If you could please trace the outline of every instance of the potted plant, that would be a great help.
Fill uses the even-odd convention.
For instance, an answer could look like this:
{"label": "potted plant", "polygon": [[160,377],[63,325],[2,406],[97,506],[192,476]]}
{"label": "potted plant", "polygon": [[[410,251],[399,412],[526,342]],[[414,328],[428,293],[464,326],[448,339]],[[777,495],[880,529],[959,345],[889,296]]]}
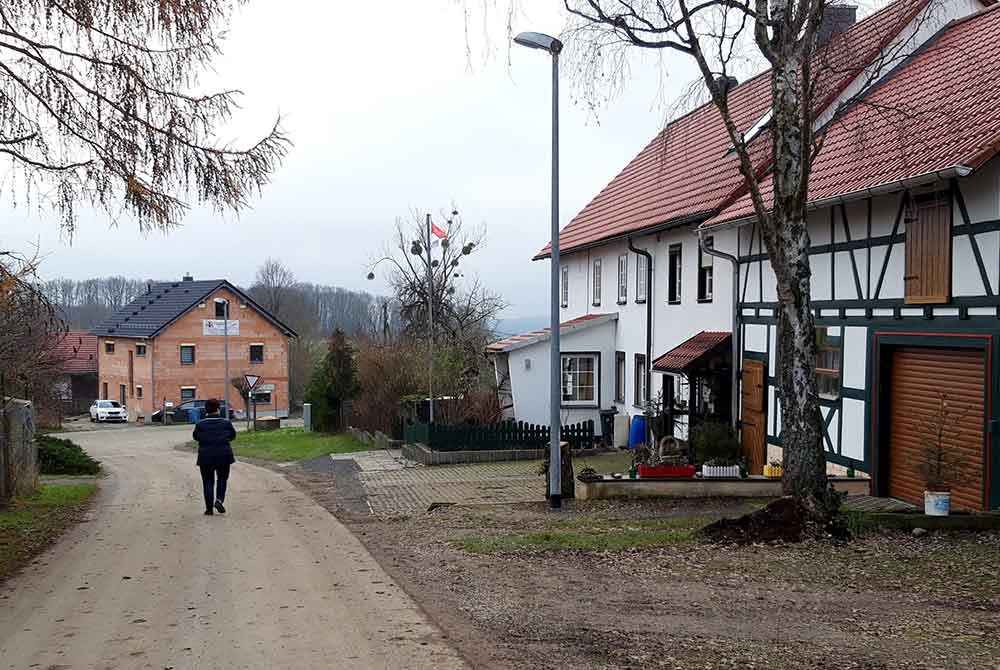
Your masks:
{"label": "potted plant", "polygon": [[701,472],[703,477],[732,477],[739,478],[743,475],[740,465],[742,460],[740,443],[735,434],[727,423],[715,421],[706,421],[692,431],[692,445],[697,463],[702,463]]}
{"label": "potted plant", "polygon": [[688,463],[688,458],[681,442],[673,437],[663,437],[657,447],[652,449],[644,445],[639,445],[635,451],[633,458],[633,462],[640,478],[689,478],[694,476],[695,468]]}
{"label": "potted plant", "polygon": [[764,466],[763,473],[765,477],[772,478],[781,478],[783,473],[781,461],[773,460]]}
{"label": "potted plant", "polygon": [[930,516],[947,516],[950,512],[951,484],[960,477],[965,464],[961,457],[951,445],[947,444],[946,439],[955,433],[963,422],[967,412],[955,413],[950,406],[947,395],[939,392],[937,406],[925,420],[922,427],[923,439],[923,447],[917,468],[923,476],[926,486],[924,493],[924,513]]}

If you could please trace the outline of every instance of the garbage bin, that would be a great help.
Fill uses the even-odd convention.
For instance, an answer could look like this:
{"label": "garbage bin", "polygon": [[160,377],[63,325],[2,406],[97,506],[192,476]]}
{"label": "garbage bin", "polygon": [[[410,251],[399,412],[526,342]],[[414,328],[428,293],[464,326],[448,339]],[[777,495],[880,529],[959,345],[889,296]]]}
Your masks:
{"label": "garbage bin", "polygon": [[194,424],[201,420],[204,416],[204,408],[197,407],[193,407],[188,410],[188,419],[190,423]]}
{"label": "garbage bin", "polygon": [[599,411],[602,441],[608,449],[613,446],[613,441],[615,416],[618,412],[617,406],[610,409],[604,409]]}
{"label": "garbage bin", "polygon": [[635,449],[636,445],[646,443],[646,417],[642,415],[637,415],[632,418],[629,440],[629,449]]}

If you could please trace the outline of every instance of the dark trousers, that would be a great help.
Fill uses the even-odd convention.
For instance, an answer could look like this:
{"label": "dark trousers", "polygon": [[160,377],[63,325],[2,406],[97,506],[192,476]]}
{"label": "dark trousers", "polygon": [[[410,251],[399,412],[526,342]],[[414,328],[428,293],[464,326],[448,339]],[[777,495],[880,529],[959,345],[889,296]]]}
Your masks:
{"label": "dark trousers", "polygon": [[230,464],[199,466],[203,482],[204,494],[206,509],[212,509],[215,499],[220,502],[224,502],[227,486],[227,482],[230,470]]}

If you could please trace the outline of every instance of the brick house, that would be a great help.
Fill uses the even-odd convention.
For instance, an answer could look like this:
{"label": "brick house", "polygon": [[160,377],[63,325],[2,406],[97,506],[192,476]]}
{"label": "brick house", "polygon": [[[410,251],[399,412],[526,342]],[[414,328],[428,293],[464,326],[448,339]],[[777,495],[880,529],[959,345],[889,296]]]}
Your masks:
{"label": "brick house", "polygon": [[[287,416],[289,407],[288,378],[289,339],[296,336],[294,331],[252,300],[246,293],[226,280],[196,280],[186,275],[182,281],[150,284],[147,291],[90,331],[98,337],[98,373],[100,398],[119,400],[129,408],[131,417],[148,416],[168,402],[177,405],[188,400],[224,397],[226,389],[224,319],[227,302],[229,306],[228,346],[230,378],[250,374],[261,376],[253,399],[258,415]],[[229,398],[234,410],[244,407],[236,390],[229,386]]]}
{"label": "brick house", "polygon": [[84,331],[68,331],[60,337],[55,347],[56,356],[63,361],[61,369],[63,377],[58,383],[57,394],[62,403],[61,410],[63,414],[69,415],[86,413],[92,401],[98,398],[99,383],[98,378],[98,338]]}

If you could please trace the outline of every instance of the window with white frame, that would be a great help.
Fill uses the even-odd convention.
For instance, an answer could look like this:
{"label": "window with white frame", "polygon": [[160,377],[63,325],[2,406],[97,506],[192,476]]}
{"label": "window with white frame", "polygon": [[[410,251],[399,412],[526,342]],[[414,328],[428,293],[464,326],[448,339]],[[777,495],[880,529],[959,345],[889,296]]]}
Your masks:
{"label": "window with white frame", "polygon": [[679,243],[670,245],[668,253],[668,303],[673,304],[681,304],[682,268],[682,244]]}
{"label": "window with white frame", "polygon": [[842,351],[841,327],[816,327],[816,371],[818,391],[820,397],[834,400],[839,398],[841,393]]}
{"label": "window with white frame", "polygon": [[[714,257],[707,253],[699,246],[698,298],[698,302],[710,302],[713,296],[714,264]],[[705,240],[704,246],[708,248],[714,248],[714,239],[708,236]]]}
{"label": "window with white frame", "polygon": [[646,383],[646,357],[642,354],[635,354],[634,383],[634,395],[633,404],[637,407],[643,407],[648,398],[648,389]]}
{"label": "window with white frame", "polygon": [[601,302],[601,286],[602,278],[601,274],[602,268],[602,260],[598,258],[593,261],[593,298],[592,302],[593,306],[600,306]]}
{"label": "window with white frame", "polygon": [[624,351],[616,351],[615,368],[615,402],[624,403],[626,394],[626,355]]}
{"label": "window with white frame", "polygon": [[181,402],[191,401],[196,399],[196,387],[192,386],[186,386],[180,388],[180,398]]}
{"label": "window with white frame", "polygon": [[584,354],[570,353],[561,355],[562,373],[562,393],[561,401],[564,406],[594,406],[598,405],[599,363],[599,354]]}
{"label": "window with white frame", "polygon": [[565,308],[568,307],[569,297],[569,267],[564,265],[561,269],[561,307]]}
{"label": "window with white frame", "polygon": [[135,346],[135,355],[138,357],[145,357],[147,352],[147,345],[144,343],[137,343]]}
{"label": "window with white frame", "polygon": [[636,259],[636,293],[635,302],[642,303],[647,300],[648,259],[642,255],[637,255]]}
{"label": "window with white frame", "polygon": [[618,257],[618,304],[624,304],[627,300],[627,254],[623,254]]}

